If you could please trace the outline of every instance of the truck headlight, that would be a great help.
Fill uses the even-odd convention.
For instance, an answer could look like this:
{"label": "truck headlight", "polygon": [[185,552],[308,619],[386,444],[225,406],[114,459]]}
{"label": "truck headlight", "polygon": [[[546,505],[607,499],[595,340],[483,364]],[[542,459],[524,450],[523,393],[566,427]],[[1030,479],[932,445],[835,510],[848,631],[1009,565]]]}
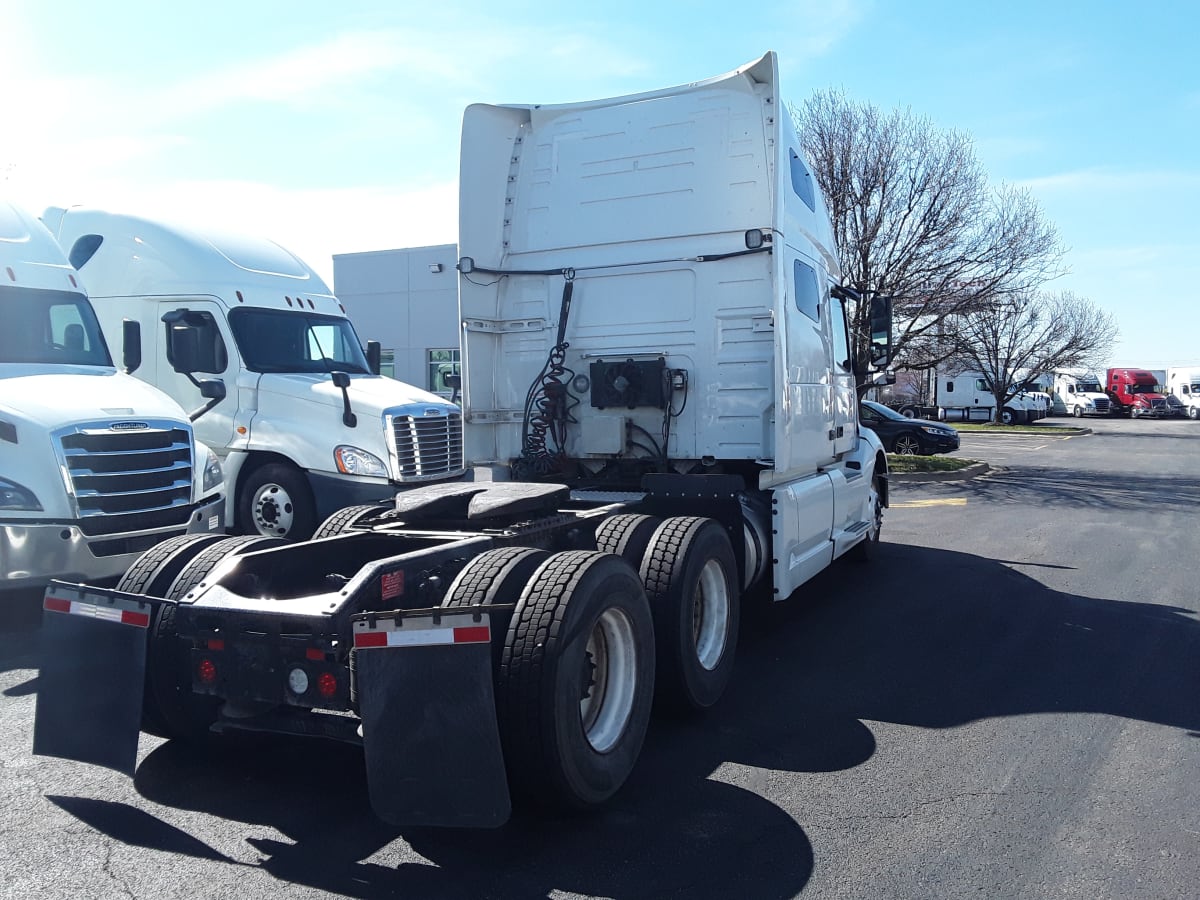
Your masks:
{"label": "truck headlight", "polygon": [[205,466],[203,471],[202,484],[202,492],[206,493],[219,487],[223,482],[223,470],[219,458],[214,454],[210,452]]}
{"label": "truck headlight", "polygon": [[9,479],[0,478],[0,509],[18,511],[43,511],[43,508],[32,491]]}
{"label": "truck headlight", "polygon": [[335,447],[334,456],[338,471],[344,474],[362,476],[386,477],[388,473],[385,463],[377,456],[359,448],[347,445]]}

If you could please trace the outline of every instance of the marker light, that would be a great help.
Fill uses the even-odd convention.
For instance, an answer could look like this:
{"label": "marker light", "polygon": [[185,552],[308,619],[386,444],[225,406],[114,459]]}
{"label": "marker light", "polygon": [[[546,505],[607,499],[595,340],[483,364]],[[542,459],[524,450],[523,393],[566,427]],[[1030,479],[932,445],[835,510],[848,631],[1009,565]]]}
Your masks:
{"label": "marker light", "polygon": [[309,679],[307,673],[301,668],[297,667],[289,670],[287,681],[289,689],[296,695],[302,695],[307,692],[309,685]]}

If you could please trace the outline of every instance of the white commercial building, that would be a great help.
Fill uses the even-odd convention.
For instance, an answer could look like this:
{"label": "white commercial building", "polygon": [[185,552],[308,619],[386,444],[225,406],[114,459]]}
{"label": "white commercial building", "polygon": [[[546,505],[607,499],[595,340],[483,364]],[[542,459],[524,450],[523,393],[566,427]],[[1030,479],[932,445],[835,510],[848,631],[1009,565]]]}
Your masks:
{"label": "white commercial building", "polygon": [[378,340],[383,348],[381,373],[448,397],[451,393],[444,375],[458,371],[460,352],[459,321],[457,294],[457,244],[445,244],[433,246],[340,254],[334,256],[334,292],[342,302],[362,341]]}

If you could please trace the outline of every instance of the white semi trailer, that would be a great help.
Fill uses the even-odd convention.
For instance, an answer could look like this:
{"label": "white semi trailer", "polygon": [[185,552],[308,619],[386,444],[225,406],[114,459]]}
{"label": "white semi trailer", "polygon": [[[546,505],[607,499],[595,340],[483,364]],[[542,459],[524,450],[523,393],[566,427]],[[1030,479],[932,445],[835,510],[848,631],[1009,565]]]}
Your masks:
{"label": "white semi trailer", "polygon": [[[186,413],[169,397],[126,373],[139,367],[135,348],[125,357],[125,372],[115,366],[91,305],[74,271],[45,227],[28,212],[0,200],[0,590],[43,586],[53,577],[103,584],[115,582],[142,553],[159,542],[187,535],[220,535],[224,529],[224,483],[218,458],[196,439]],[[117,336],[131,335],[136,345],[136,327],[129,325],[116,329]]]}
{"label": "white semi trailer", "polygon": [[[698,711],[718,702],[733,672],[742,600],[753,591],[780,599],[848,553],[867,555],[879,539],[888,492],[886,458],[879,440],[859,423],[847,320],[830,220],[780,94],[777,58],[771,54],[724,76],[640,95],[556,106],[470,106],[464,115],[460,183],[460,301],[463,326],[465,443],[470,478],[403,490],[391,504],[346,509],[325,522],[312,541],[188,563],[189,574],[159,578],[152,562],[133,573],[142,590],[97,593],[58,583],[46,594],[48,611],[90,605],[134,611],[154,623],[147,695],[174,735],[241,729],[326,737],[363,744],[372,806],[381,819],[404,825],[495,826],[508,819],[512,797],[580,809],[602,804],[620,788],[636,763],[655,696],[664,704]],[[145,638],[130,627],[49,611],[34,750],[133,771],[145,673]],[[872,305],[872,362],[882,368],[890,359],[890,307],[878,299]],[[70,671],[54,669],[63,646],[87,646],[86,659]],[[85,711],[104,701],[111,714],[82,728]],[[88,664],[107,674],[91,683]]]}
{"label": "white semi trailer", "polygon": [[[463,470],[460,410],[446,399],[378,374],[377,354],[369,360],[342,305],[310,266],[276,243],[259,237],[79,207],[48,209],[44,217],[81,274],[107,337],[118,333],[125,319],[140,322],[146,358],[138,375],[192,409],[199,406],[196,433],[222,456],[230,489],[226,519],[242,533],[291,539],[307,539],[321,520],[340,508],[389,498],[398,487],[459,475]],[[207,404],[199,393],[197,373],[226,385],[226,397]]]}

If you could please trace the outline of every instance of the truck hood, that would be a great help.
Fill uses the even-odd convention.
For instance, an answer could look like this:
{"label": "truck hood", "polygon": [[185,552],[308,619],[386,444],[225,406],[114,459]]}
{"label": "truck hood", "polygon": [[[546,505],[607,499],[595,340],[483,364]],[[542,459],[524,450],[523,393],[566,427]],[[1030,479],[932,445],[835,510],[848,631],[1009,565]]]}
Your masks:
{"label": "truck hood", "polygon": [[103,420],[171,419],[187,423],[187,415],[176,402],[156,388],[132,376],[110,369],[75,367],[65,371],[60,367],[46,367],[44,374],[23,366],[23,375],[9,378],[2,377],[4,367],[0,365],[0,416],[12,422],[23,422],[49,430],[80,422]]}
{"label": "truck hood", "polygon": [[1159,401],[1165,401],[1165,396],[1157,393],[1141,393],[1133,396],[1133,405],[1149,405]]}
{"label": "truck hood", "polygon": [[[447,413],[458,412],[459,407],[440,396],[384,376],[352,375],[348,391],[352,411],[358,416],[382,416],[386,410],[416,404]],[[306,401],[324,407],[333,407],[341,411],[343,404],[342,390],[334,385],[328,374],[268,373],[261,377],[258,387],[260,394],[273,394]]]}

